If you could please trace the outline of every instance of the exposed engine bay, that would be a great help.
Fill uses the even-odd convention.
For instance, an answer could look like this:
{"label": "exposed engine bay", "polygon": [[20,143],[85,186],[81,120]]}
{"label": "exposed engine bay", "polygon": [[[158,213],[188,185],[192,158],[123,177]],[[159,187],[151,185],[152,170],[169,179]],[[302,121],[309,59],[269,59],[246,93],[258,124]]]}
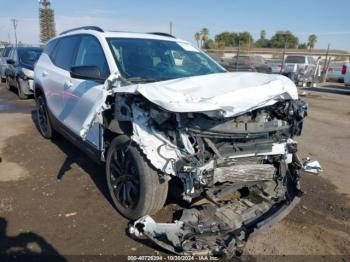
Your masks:
{"label": "exposed engine bay", "polygon": [[[301,195],[299,176],[303,165],[297,155],[297,144],[292,138],[301,134],[304,119],[307,115],[307,103],[299,99],[295,85],[288,79],[282,76],[251,73],[227,73],[193,77],[148,84],[125,86],[118,84],[118,76],[112,76],[105,82],[106,94],[101,97],[100,104],[84,125],[81,134],[83,138],[93,123],[103,123],[102,117],[103,111],[113,109],[113,117],[118,123],[118,129],[128,129],[127,133],[162,179],[168,180],[176,178],[182,182],[182,198],[190,207],[183,210],[181,218],[170,223],[158,223],[147,215],[137,220],[130,226],[129,231],[135,237],[145,236],[163,248],[180,255],[208,255],[232,257],[242,252],[244,244],[252,233],[280,220],[289,213],[298,202]],[[112,98],[114,106],[106,102]],[[313,170],[321,167],[309,166]],[[219,83],[218,88],[212,89]]]}
{"label": "exposed engine bay", "polygon": [[281,101],[271,106],[260,108],[236,117],[224,118],[218,112],[198,113],[174,113],[165,111],[150,103],[132,97],[133,101],[118,101],[124,105],[116,114],[118,118],[126,120],[132,116],[133,130],[132,138],[139,146],[152,165],[163,172],[164,176],[177,176],[183,183],[183,199],[191,204],[192,208],[184,210],[180,219],[172,224],[156,223],[149,215],[136,221],[129,231],[138,237],[141,233],[169,251],[179,254],[233,256],[240,250],[250,234],[274,213],[284,211],[292,202],[294,206],[301,192],[299,185],[299,174],[301,164],[296,154],[297,144],[291,139],[296,135],[300,135],[304,118],[307,113],[307,104],[299,100]]}

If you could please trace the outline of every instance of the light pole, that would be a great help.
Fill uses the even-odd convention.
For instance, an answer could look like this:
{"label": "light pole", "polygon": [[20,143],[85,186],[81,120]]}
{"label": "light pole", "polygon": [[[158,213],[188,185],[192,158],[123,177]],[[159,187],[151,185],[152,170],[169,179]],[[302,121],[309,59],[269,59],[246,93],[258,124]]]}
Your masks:
{"label": "light pole", "polygon": [[282,73],[285,62],[285,55],[288,41],[287,36],[285,33],[285,43],[282,56],[282,63],[280,71],[280,73]]}
{"label": "light pole", "polygon": [[17,35],[16,28],[17,30],[18,20],[16,19],[11,19],[11,21],[13,25],[15,38],[15,42],[16,48],[18,44],[17,39]]}

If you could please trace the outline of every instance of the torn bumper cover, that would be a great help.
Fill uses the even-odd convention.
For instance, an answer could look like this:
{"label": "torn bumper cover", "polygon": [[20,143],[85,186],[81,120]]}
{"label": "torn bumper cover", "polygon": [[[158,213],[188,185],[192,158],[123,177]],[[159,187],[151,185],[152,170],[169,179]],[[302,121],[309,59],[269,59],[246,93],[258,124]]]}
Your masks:
{"label": "torn bumper cover", "polygon": [[133,236],[140,238],[144,236],[163,248],[173,253],[180,255],[208,255],[232,257],[240,254],[243,250],[244,245],[249,235],[259,232],[280,221],[290,213],[299,202],[300,198],[295,196],[291,202],[285,202],[273,207],[269,212],[251,221],[248,221],[238,228],[233,228],[222,218],[215,216],[215,220],[210,225],[201,223],[200,216],[209,215],[211,218],[210,209],[203,208],[203,210],[193,209],[185,210],[181,218],[173,223],[157,223],[149,216],[142,217],[129,227],[129,233]]}

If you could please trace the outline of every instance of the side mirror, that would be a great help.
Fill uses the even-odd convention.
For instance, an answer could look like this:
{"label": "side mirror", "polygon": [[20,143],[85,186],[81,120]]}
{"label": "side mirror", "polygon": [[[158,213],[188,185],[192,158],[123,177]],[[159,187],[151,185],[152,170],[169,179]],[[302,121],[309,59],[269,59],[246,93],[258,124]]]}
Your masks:
{"label": "side mirror", "polygon": [[104,81],[106,79],[101,76],[101,72],[97,66],[75,66],[70,68],[70,76],[73,78],[89,80],[100,80]]}
{"label": "side mirror", "polygon": [[12,59],[7,59],[6,63],[7,61],[7,64],[11,64],[11,65],[15,64],[15,61]]}

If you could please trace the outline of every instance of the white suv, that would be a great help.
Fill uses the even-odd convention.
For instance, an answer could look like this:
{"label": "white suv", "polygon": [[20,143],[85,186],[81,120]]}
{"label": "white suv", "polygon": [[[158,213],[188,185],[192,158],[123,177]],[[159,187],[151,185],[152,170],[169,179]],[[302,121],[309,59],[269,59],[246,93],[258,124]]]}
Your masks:
{"label": "white suv", "polygon": [[[150,33],[106,32],[96,27],[84,27],[65,32],[49,42],[35,67],[35,97],[37,102],[39,130],[45,138],[52,138],[56,131],[63,135],[97,161],[105,163],[108,186],[112,198],[119,212],[130,219],[138,219],[129,231],[138,236],[140,232],[165,248],[179,254],[198,254],[233,255],[255,228],[286,214],[299,198],[299,172],[301,165],[296,155],[297,147],[292,138],[300,134],[308,105],[300,100],[294,83],[284,76],[249,72],[229,73],[208,56],[187,42],[162,33]],[[180,191],[178,195],[188,203],[180,219],[171,224],[157,224],[149,215],[161,209],[167,199],[168,187],[172,193]]]}

